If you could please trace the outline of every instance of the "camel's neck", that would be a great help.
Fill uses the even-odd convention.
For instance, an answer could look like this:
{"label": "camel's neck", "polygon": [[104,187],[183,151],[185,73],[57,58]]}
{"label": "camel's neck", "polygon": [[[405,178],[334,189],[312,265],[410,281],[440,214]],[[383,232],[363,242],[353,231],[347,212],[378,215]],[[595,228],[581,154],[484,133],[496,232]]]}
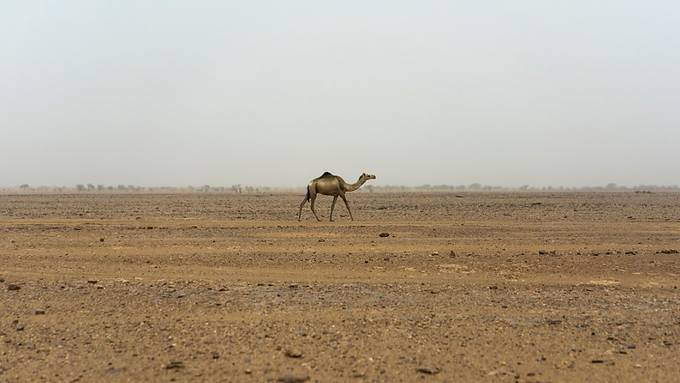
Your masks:
{"label": "camel's neck", "polygon": [[361,187],[366,181],[366,180],[361,177],[360,177],[358,181],[356,183],[352,184],[345,184],[345,191],[347,192],[351,192],[355,191]]}

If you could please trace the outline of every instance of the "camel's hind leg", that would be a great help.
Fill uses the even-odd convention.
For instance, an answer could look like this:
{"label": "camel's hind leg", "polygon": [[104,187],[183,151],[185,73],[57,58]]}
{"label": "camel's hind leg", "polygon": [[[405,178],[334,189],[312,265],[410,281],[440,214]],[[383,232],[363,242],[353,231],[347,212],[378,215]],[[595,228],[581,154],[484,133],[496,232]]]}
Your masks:
{"label": "camel's hind leg", "polygon": [[313,213],[317,220],[317,221],[321,221],[318,216],[315,210],[315,205],[316,193],[310,193],[311,207],[311,209]]}
{"label": "camel's hind leg", "polygon": [[305,196],[301,204],[300,205],[298,217],[298,221],[301,221],[301,213],[303,208],[307,201],[307,196]]}
{"label": "camel's hind leg", "polygon": [[350,217],[350,218],[353,222],[353,218],[351,210],[349,205],[344,194],[340,194],[340,196],[344,202],[349,213]]}
{"label": "camel's hind leg", "polygon": [[333,199],[332,206],[331,204],[330,216],[330,220],[332,223],[333,219],[333,213],[336,202],[338,198],[338,195],[335,195]]}

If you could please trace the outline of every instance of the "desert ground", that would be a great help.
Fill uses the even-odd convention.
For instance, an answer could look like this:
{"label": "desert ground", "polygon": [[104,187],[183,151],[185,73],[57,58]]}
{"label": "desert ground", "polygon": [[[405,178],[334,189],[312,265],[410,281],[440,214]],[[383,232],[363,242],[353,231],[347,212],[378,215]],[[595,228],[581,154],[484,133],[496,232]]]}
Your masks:
{"label": "desert ground", "polygon": [[356,221],[351,222],[341,201],[336,208],[336,222],[327,222],[331,197],[317,198],[317,208],[325,220],[317,223],[306,206],[300,223],[296,212],[304,194],[81,194],[0,196],[0,382],[165,382],[169,381],[248,382],[461,382],[613,382],[678,382],[680,371],[680,193],[371,193],[363,191],[347,195]]}

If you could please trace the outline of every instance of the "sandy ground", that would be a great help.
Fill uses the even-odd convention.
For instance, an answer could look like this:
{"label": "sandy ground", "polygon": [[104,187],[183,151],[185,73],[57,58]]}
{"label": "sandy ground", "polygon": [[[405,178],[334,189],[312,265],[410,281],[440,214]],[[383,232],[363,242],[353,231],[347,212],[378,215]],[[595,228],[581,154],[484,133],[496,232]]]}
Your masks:
{"label": "sandy ground", "polygon": [[[300,223],[295,218],[302,195],[0,195],[0,382],[192,381],[261,382],[401,381],[602,382],[678,382],[680,374],[680,194],[599,193],[595,194],[384,194],[359,192],[349,195],[356,221],[350,223],[344,206],[338,204],[336,222],[316,222],[307,208]],[[320,197],[317,208],[327,218],[331,198]]]}

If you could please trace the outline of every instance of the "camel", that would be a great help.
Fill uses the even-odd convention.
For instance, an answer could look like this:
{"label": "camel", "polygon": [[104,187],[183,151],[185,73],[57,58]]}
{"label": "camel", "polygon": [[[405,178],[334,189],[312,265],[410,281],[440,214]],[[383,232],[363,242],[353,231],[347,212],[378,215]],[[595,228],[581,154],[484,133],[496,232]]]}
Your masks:
{"label": "camel", "polygon": [[363,173],[359,178],[357,182],[353,184],[346,183],[341,177],[334,175],[329,172],[324,172],[321,176],[312,180],[308,185],[306,195],[300,206],[298,217],[299,222],[301,218],[302,209],[307,201],[311,201],[311,209],[317,221],[321,221],[317,215],[315,208],[315,201],[317,194],[329,195],[334,197],[331,207],[330,216],[330,221],[333,222],[333,212],[338,197],[342,198],[346,206],[352,221],[353,217],[344,193],[355,191],[361,187],[365,182],[372,179],[376,179],[375,175]]}

